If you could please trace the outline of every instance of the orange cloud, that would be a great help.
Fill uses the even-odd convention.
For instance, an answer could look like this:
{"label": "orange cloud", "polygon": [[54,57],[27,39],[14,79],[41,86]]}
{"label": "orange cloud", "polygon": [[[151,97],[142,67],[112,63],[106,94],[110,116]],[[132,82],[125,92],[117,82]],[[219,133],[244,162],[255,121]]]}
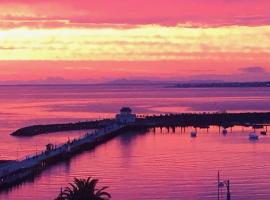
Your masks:
{"label": "orange cloud", "polygon": [[256,59],[259,57],[263,59],[268,59],[270,52],[270,26],[251,27],[243,26],[236,26],[209,28],[187,28],[179,26],[171,27],[165,27],[157,25],[145,25],[127,29],[103,28],[72,28],[68,29],[64,28],[52,29],[18,29],[0,30],[0,36],[1,40],[0,49],[1,49],[0,60],[85,60],[100,61],[104,60],[127,61],[189,60],[197,60]]}

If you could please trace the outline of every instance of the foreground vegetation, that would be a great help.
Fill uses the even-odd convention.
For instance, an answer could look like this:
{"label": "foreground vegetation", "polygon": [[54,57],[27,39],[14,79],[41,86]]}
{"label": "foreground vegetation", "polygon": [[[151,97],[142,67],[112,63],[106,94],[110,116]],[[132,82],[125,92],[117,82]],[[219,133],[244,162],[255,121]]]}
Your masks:
{"label": "foreground vegetation", "polygon": [[58,196],[55,200],[108,200],[112,197],[111,196],[108,192],[104,191],[109,187],[103,187],[99,189],[96,188],[98,181],[97,179],[93,179],[90,177],[86,178],[88,179],[79,179],[75,178],[73,183],[69,183],[69,187],[66,187],[63,192],[61,188],[61,190],[60,194]]}

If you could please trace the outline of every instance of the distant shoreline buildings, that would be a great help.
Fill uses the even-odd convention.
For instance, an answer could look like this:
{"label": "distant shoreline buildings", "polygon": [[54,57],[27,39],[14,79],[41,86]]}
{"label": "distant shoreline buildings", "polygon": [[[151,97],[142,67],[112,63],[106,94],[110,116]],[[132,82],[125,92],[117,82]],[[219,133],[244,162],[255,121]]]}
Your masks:
{"label": "distant shoreline buildings", "polygon": [[175,85],[176,88],[216,88],[233,87],[270,87],[270,83],[269,81],[267,82],[226,82],[208,83],[180,83]]}

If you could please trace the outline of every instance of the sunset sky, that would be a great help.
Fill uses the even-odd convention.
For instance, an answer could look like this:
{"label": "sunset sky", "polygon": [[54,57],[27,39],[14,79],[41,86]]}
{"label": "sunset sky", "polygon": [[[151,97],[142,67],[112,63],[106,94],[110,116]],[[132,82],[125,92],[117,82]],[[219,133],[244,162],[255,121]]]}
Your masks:
{"label": "sunset sky", "polygon": [[191,1],[181,0],[119,0],[115,1],[95,0],[0,0],[0,82],[41,80],[52,81],[70,80],[83,82],[102,81],[125,78],[134,79],[197,80],[209,79],[213,80],[270,80],[270,0],[264,0],[253,1],[247,0],[195,0]]}

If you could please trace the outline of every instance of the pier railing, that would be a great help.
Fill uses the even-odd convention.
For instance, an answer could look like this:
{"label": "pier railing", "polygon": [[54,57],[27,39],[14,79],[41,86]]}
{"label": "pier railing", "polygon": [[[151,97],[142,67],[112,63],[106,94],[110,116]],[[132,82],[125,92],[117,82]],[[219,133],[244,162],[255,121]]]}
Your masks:
{"label": "pier railing", "polygon": [[80,137],[72,140],[68,140],[67,142],[60,144],[52,146],[54,147],[50,150],[45,150],[40,152],[33,155],[29,155],[15,162],[0,167],[0,183],[4,180],[3,177],[7,177],[10,174],[12,174],[17,171],[24,169],[29,169],[41,164],[43,162],[49,159],[57,156],[63,154],[71,152],[71,154],[74,149],[78,148],[83,145],[86,145],[97,140],[98,139],[103,137],[124,127],[126,126],[124,125],[117,124],[113,124],[106,127],[102,128],[98,130],[91,131]]}

